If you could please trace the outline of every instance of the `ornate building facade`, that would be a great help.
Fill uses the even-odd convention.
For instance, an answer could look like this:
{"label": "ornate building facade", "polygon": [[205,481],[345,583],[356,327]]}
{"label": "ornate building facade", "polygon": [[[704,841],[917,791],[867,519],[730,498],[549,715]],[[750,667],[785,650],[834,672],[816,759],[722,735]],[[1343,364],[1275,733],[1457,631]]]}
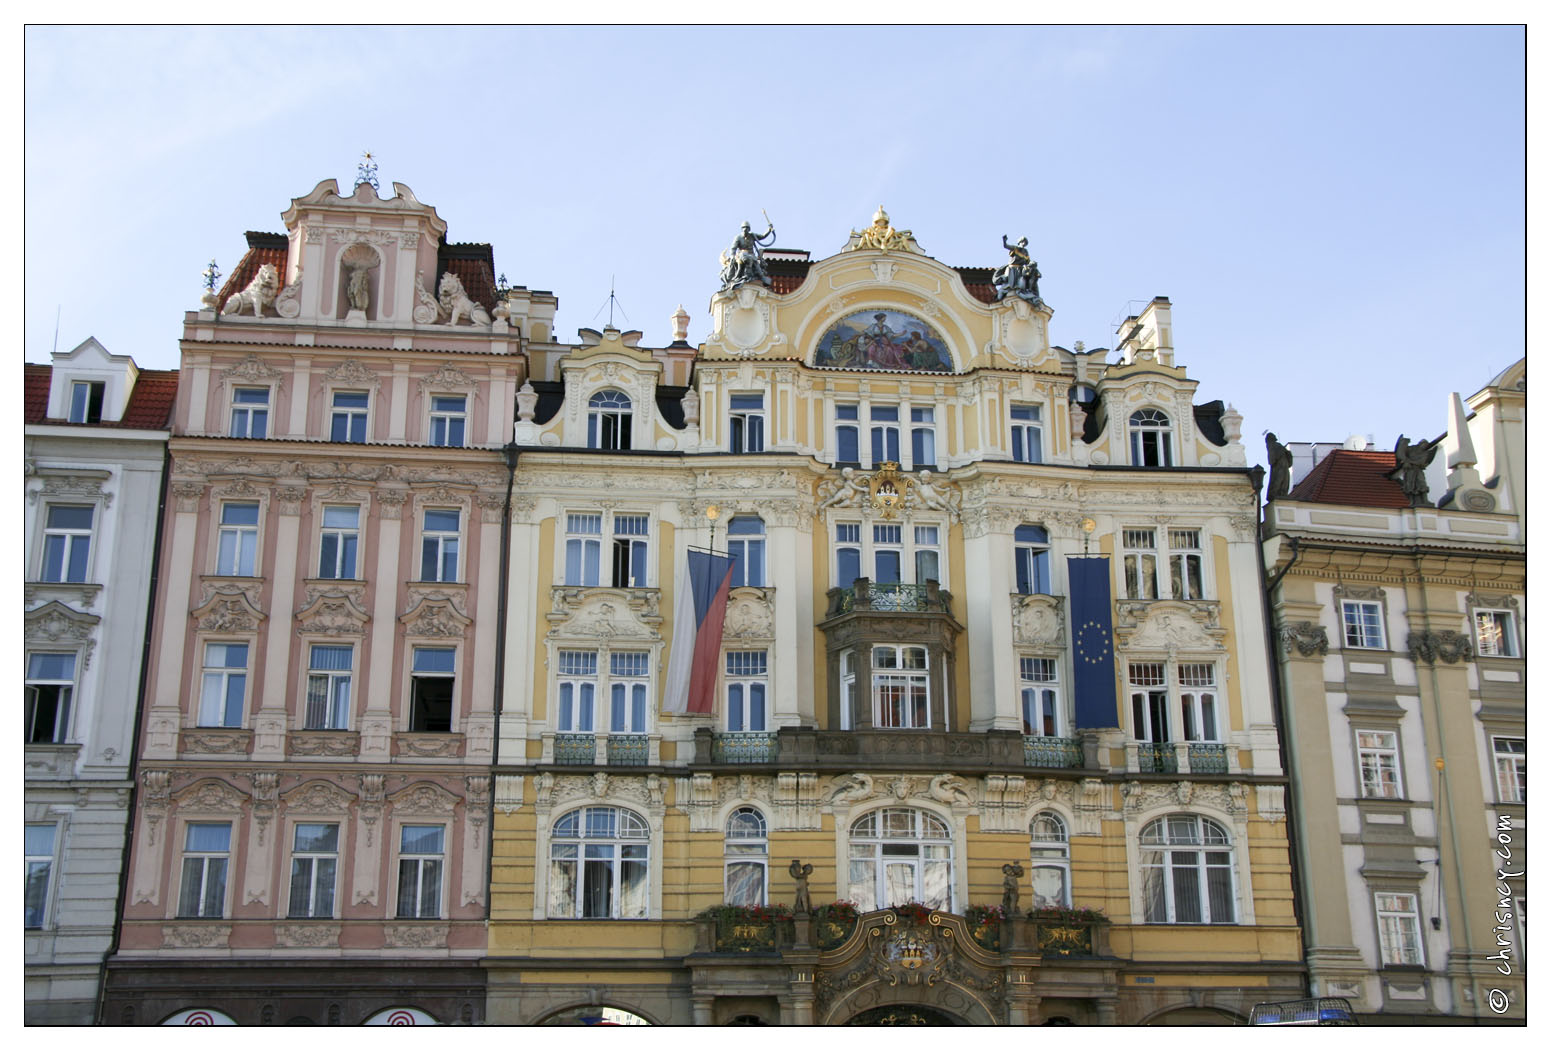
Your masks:
{"label": "ornate building facade", "polygon": [[1274,621],[1282,650],[1281,685],[1288,711],[1286,737],[1295,788],[1307,958],[1314,995],[1348,997],[1360,1013],[1395,1022],[1522,1020],[1526,1015],[1524,975],[1526,728],[1524,469],[1525,360],[1520,359],[1466,401],[1452,394],[1446,431],[1436,442],[1400,443],[1396,452],[1368,449],[1360,438],[1341,448],[1316,448],[1317,463],[1299,470],[1289,448],[1287,487],[1273,481],[1265,528]]}
{"label": "ornate building facade", "polygon": [[111,354],[93,338],[68,352],[54,354],[51,365],[26,365],[24,381],[24,517],[25,827],[25,1017],[28,1024],[89,1024],[95,1016],[103,959],[111,947],[123,858],[136,699],[140,681],[165,446],[178,373],[138,369],[130,357]]}

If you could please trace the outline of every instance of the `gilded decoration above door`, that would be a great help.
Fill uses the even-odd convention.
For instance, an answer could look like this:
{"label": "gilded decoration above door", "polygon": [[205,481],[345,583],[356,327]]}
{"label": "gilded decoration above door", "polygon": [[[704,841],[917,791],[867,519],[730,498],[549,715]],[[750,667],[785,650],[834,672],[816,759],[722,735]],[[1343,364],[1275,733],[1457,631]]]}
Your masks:
{"label": "gilded decoration above door", "polygon": [[837,321],[828,328],[820,339],[814,355],[814,365],[834,368],[945,372],[953,371],[952,358],[943,339],[930,324],[907,313],[890,309],[873,309],[855,312]]}

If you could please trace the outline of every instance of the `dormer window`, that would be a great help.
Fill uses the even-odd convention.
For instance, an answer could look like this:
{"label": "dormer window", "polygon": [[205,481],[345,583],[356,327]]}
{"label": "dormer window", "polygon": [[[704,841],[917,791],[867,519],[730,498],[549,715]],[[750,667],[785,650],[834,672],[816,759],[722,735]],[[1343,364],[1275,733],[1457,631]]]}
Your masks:
{"label": "dormer window", "polygon": [[1171,429],[1169,417],[1158,409],[1146,408],[1133,413],[1130,419],[1131,459],[1133,466],[1158,467],[1172,466]]}
{"label": "dormer window", "polygon": [[72,381],[68,420],[72,423],[96,423],[101,422],[106,383],[102,381]]}
{"label": "dormer window", "polygon": [[593,395],[589,402],[588,429],[588,448],[603,450],[628,450],[632,448],[631,439],[632,406],[629,398],[621,392],[613,390],[604,390]]}

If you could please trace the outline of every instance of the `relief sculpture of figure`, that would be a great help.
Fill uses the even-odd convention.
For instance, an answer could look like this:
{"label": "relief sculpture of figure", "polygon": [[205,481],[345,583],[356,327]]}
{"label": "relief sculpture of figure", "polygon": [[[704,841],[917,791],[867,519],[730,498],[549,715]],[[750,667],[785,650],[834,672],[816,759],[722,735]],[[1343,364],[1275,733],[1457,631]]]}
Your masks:
{"label": "relief sculpture of figure", "polygon": [[772,284],[763,259],[762,246],[773,243],[775,236],[773,225],[767,221],[767,231],[761,235],[753,235],[750,224],[745,220],[731,245],[721,256],[722,268],[721,272],[722,290],[727,290],[752,281],[757,281],[768,287]]}
{"label": "relief sculpture of figure", "polygon": [[1290,490],[1290,479],[1293,457],[1287,447],[1278,441],[1273,431],[1266,434],[1266,444],[1270,479],[1266,496],[1267,502],[1287,496]]}
{"label": "relief sculpture of figure", "polygon": [[1387,477],[1397,481],[1413,506],[1428,506],[1428,489],[1425,473],[1427,467],[1433,459],[1443,435],[1430,441],[1423,441],[1413,444],[1402,434],[1398,439],[1395,449],[1396,467]]}
{"label": "relief sculpture of figure", "polygon": [[1036,304],[1041,302],[1038,289],[1038,279],[1042,276],[1027,250],[1028,240],[1025,236],[1015,244],[1008,243],[1005,233],[1002,237],[1003,246],[1009,253],[1009,262],[993,272],[992,282],[996,289],[996,300],[1000,301],[1010,295],[1019,297]]}
{"label": "relief sculpture of figure", "polygon": [[796,883],[793,909],[794,913],[803,914],[811,912],[811,904],[808,884],[808,880],[815,867],[810,863],[806,864],[797,859],[792,859],[788,871]]}

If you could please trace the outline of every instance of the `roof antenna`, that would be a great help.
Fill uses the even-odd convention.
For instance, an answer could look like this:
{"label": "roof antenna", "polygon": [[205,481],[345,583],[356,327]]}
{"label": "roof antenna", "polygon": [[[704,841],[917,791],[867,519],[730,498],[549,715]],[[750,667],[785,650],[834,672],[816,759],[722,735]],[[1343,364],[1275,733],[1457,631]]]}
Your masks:
{"label": "roof antenna", "polygon": [[56,324],[53,341],[53,348],[52,353],[57,355],[57,348],[60,314],[62,308],[62,304],[56,306]]}
{"label": "roof antenna", "polygon": [[[607,303],[605,305],[609,310],[609,316],[608,327],[613,328],[613,312],[618,301],[614,291],[614,275],[611,274],[610,291]],[[623,311],[622,304],[619,309],[621,315],[628,323],[628,315]],[[594,321],[603,311],[604,307],[600,306],[599,310],[594,314]]]}

